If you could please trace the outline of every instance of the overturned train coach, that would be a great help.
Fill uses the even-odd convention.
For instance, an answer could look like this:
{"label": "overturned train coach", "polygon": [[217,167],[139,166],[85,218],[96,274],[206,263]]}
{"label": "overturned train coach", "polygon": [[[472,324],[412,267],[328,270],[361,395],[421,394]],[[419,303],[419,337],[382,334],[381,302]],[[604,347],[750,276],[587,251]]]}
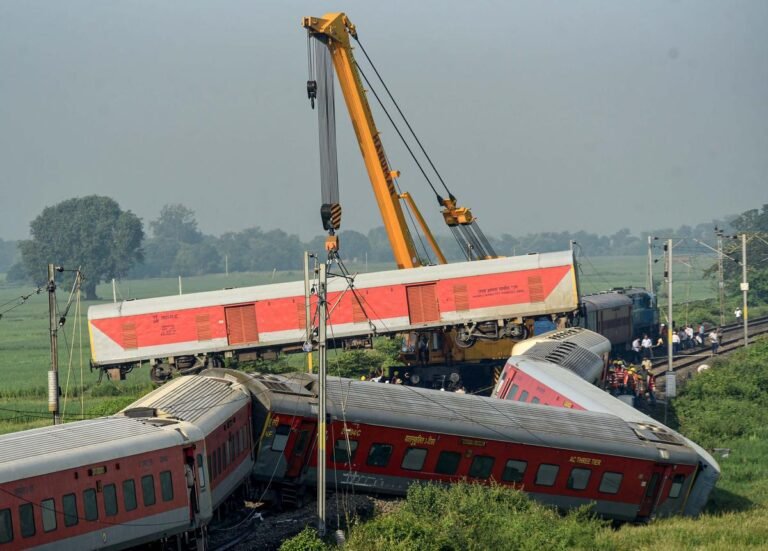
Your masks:
{"label": "overturned train coach", "polygon": [[[443,483],[467,480],[483,483],[495,481],[524,490],[537,500],[566,510],[593,502],[596,514],[621,521],[643,522],[655,517],[679,514],[698,515],[712,487],[697,478],[701,465],[700,448],[656,422],[651,429],[645,420],[626,419],[609,412],[566,409],[397,385],[383,385],[340,378],[328,378],[328,419],[326,440],[328,476],[339,488],[402,495],[413,482],[433,481]],[[294,497],[316,482],[317,378],[307,374],[252,376],[233,371],[213,369],[203,374],[233,379],[250,388],[254,398],[254,428],[260,435],[254,471],[255,482],[277,493]]]}
{"label": "overturned train coach", "polygon": [[[596,386],[600,362],[594,353],[608,344],[607,339],[588,330],[582,330],[570,341],[584,346],[568,347],[559,347],[554,355],[538,344],[528,348],[522,347],[528,341],[523,341],[513,349],[513,356],[509,358],[493,391],[491,398],[517,402],[527,402],[562,408],[612,414],[629,423],[645,434],[653,434],[661,440],[677,441],[692,449],[698,457],[693,481],[680,511],[685,515],[694,516],[701,512],[720,475],[720,467],[711,454],[692,441]],[[655,486],[666,484],[668,476],[678,476],[668,472],[648,480],[648,491],[653,493]],[[541,341],[558,334],[554,332],[549,335],[541,335]],[[600,339],[606,341],[602,347],[599,343]]]}
{"label": "overturned train coach", "polygon": [[[578,294],[572,253],[566,251],[402,270],[362,274],[355,277],[353,289],[344,278],[331,279],[328,286],[329,330],[337,341],[379,333],[388,334],[434,328],[462,328],[459,334],[494,339],[523,336],[527,323],[540,316],[570,316],[578,307]],[[253,359],[267,352],[300,345],[306,340],[304,282],[284,283],[112,303],[89,307],[88,318],[93,366],[120,378],[144,361],[149,362],[157,379],[165,378],[174,367],[180,371],[220,366],[224,358]]]}

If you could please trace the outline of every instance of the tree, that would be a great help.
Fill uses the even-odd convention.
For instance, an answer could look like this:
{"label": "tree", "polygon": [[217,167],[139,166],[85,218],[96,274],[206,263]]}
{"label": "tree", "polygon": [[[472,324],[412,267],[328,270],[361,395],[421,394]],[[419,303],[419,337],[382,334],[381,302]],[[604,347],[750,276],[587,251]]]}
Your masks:
{"label": "tree", "polygon": [[201,242],[203,237],[197,226],[194,212],[183,205],[179,204],[168,204],[162,207],[161,212],[158,218],[150,223],[154,239],[166,239],[172,241],[184,243],[193,244]]}
{"label": "tree", "polygon": [[47,207],[30,224],[32,239],[20,242],[21,257],[26,273],[36,281],[46,280],[47,264],[52,263],[74,269],[80,267],[85,275],[83,289],[86,299],[96,299],[96,285],[104,279],[123,277],[132,266],[143,261],[141,245],[144,235],[141,220],[130,211],[122,211],[117,202],[108,197],[94,195],[85,197],[69,199],[51,207]]}

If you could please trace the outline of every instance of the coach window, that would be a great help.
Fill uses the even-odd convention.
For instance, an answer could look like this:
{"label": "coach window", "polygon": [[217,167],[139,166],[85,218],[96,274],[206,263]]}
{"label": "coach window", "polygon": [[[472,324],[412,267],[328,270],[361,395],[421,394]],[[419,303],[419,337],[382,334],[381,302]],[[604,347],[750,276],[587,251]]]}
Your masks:
{"label": "coach window", "polygon": [[76,495],[72,493],[63,496],[62,500],[65,526],[67,527],[77,525],[79,519],[76,500]]}
{"label": "coach window", "polygon": [[460,452],[446,451],[442,451],[439,456],[435,469],[436,474],[452,475],[456,473],[460,464],[461,456]]}
{"label": "coach window", "polygon": [[521,394],[518,400],[518,401],[525,402],[526,402],[529,394],[527,390],[526,392],[525,389]]}
{"label": "coach window", "polygon": [[36,531],[34,513],[34,507],[30,502],[19,506],[19,512],[21,528],[21,535],[24,537],[30,537],[35,535]]}
{"label": "coach window", "polygon": [[0,510],[0,544],[9,542],[13,540],[13,530],[12,523],[11,510],[7,508]]}
{"label": "coach window", "polygon": [[202,454],[198,454],[197,459],[198,473],[199,485],[201,489],[204,489],[206,485],[206,478],[205,467]]}
{"label": "coach window", "polygon": [[345,464],[353,461],[358,445],[358,441],[354,440],[348,440],[344,438],[336,440],[333,450],[333,461],[336,463],[340,463]]}
{"label": "coach window", "polygon": [[104,486],[103,491],[105,510],[106,516],[113,516],[117,515],[118,511],[116,488],[115,484],[109,484]]}
{"label": "coach window", "polygon": [[164,502],[172,501],[174,496],[173,489],[173,485],[171,471],[164,471],[160,473],[161,495]]}
{"label": "coach window", "polygon": [[42,519],[43,529],[46,533],[55,530],[57,526],[56,519],[56,512],[54,499],[44,499],[40,504]]}
{"label": "coach window", "polygon": [[288,424],[279,425],[276,429],[271,448],[274,451],[282,451],[285,449],[286,445],[290,432],[290,428]]}
{"label": "coach window", "polygon": [[622,473],[611,472],[607,472],[603,474],[599,488],[599,492],[610,494],[618,494],[622,481],[623,477]]}
{"label": "coach window", "polygon": [[208,475],[210,480],[213,480],[214,478],[213,466],[212,459],[212,455],[209,454],[207,457],[207,461]]}
{"label": "coach window", "polygon": [[579,468],[573,468],[570,473],[567,483],[567,488],[573,490],[585,490],[590,480],[591,473],[591,469]]}
{"label": "coach window", "polygon": [[135,486],[135,482],[132,478],[127,480],[123,481],[122,486],[124,502],[124,507],[126,511],[131,511],[137,508],[137,504]]}
{"label": "coach window", "polygon": [[93,489],[87,489],[83,491],[83,499],[84,507],[85,519],[89,521],[93,521],[98,519],[98,510],[96,498],[96,491]]}
{"label": "coach window", "polygon": [[554,486],[560,468],[556,465],[548,464],[541,464],[536,475],[535,484],[542,486]]}
{"label": "coach window", "polygon": [[513,384],[508,393],[506,397],[507,400],[514,400],[517,393],[519,389],[519,387],[517,384]]}
{"label": "coach window", "polygon": [[502,480],[508,482],[521,482],[523,479],[525,471],[527,467],[527,462],[525,461],[511,459],[506,462],[504,470],[502,474]]}
{"label": "coach window", "polygon": [[685,479],[685,475],[681,474],[676,474],[673,478],[669,493],[669,498],[674,499],[679,498]]}
{"label": "coach window", "polygon": [[531,401],[532,404],[536,404],[540,403],[540,399],[538,397],[534,397]]}
{"label": "coach window", "polygon": [[392,453],[392,445],[386,444],[373,444],[369,451],[367,462],[368,466],[386,467]]}
{"label": "coach window", "polygon": [[154,480],[153,475],[146,475],[142,477],[141,482],[143,498],[143,506],[150,506],[154,505],[156,501],[155,496]]}
{"label": "coach window", "polygon": [[490,456],[475,456],[470,467],[469,472],[470,477],[485,479],[490,476],[494,462],[494,458]]}
{"label": "coach window", "polygon": [[400,467],[406,470],[412,470],[417,471],[422,469],[427,455],[427,449],[419,448],[408,448],[405,453]]}

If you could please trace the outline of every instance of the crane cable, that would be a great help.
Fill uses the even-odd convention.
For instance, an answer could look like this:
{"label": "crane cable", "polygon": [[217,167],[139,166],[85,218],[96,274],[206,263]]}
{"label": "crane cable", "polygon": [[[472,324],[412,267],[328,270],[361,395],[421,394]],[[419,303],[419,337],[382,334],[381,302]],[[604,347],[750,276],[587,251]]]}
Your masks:
{"label": "crane cable", "polygon": [[[388,87],[365,50],[357,35],[352,35],[356,41],[371,67],[386,91],[390,99],[408,128],[419,147],[435,173],[446,192],[451,198],[455,198],[448,188],[441,175],[435,166],[409,122],[391,93]],[[430,186],[439,198],[439,196],[430,182]],[[414,154],[408,149],[412,156]],[[359,64],[356,64],[360,70]],[[366,78],[366,82],[370,85]],[[378,96],[376,96],[380,103]]]}

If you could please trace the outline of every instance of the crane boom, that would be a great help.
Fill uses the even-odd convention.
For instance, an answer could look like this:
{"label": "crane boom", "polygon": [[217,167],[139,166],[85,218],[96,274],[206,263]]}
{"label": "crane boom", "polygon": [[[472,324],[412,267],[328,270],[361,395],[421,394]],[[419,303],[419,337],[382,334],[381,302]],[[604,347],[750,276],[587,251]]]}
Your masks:
{"label": "crane boom", "polygon": [[311,33],[325,37],[329,48],[336,73],[349,113],[376,199],[398,268],[410,268],[420,266],[421,262],[405,219],[398,192],[395,190],[394,179],[399,173],[391,170],[355,63],[349,38],[356,35],[355,27],[343,13],[325,14],[322,18],[304,17],[302,23]]}

